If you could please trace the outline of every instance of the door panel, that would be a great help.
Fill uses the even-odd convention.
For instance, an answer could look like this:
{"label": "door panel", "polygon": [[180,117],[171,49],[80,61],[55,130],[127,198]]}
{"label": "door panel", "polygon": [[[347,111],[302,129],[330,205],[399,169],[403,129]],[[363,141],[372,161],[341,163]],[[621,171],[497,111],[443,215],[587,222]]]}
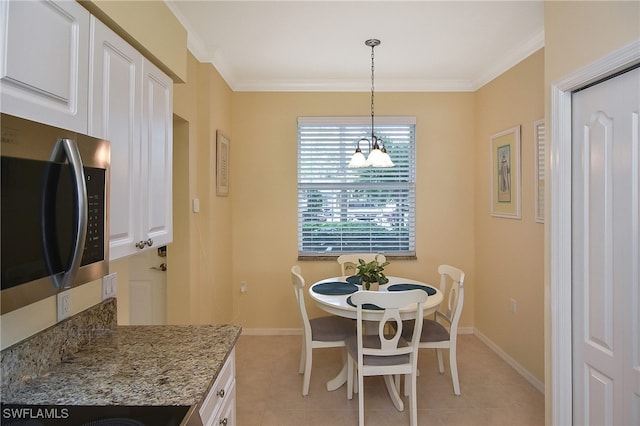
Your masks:
{"label": "door panel", "polygon": [[640,69],[637,69],[573,94],[573,112],[572,231],[573,259],[572,273],[573,365],[573,423],[584,425],[639,424],[638,409],[640,379],[640,365],[638,357],[639,323],[638,265],[640,261],[639,250],[639,151]]}

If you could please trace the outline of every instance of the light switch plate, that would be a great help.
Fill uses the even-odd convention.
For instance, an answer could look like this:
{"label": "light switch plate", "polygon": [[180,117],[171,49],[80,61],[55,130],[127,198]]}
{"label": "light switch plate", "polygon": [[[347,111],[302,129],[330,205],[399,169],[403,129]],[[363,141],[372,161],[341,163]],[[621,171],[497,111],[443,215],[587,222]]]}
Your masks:
{"label": "light switch plate", "polygon": [[71,316],[72,305],[71,300],[71,290],[67,290],[57,294],[57,321],[59,322]]}
{"label": "light switch plate", "polygon": [[117,293],[117,273],[112,273],[103,277],[102,282],[102,301],[109,298],[116,297]]}

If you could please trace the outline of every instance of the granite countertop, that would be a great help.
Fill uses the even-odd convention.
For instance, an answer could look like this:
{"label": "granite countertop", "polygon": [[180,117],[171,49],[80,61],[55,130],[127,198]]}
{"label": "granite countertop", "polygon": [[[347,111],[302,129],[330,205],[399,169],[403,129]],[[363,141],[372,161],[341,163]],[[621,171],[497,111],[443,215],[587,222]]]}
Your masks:
{"label": "granite countertop", "polygon": [[234,325],[185,325],[181,326],[119,326],[99,337],[88,348],[70,355],[49,371],[34,377],[23,377],[24,384],[8,394],[3,394],[3,403],[43,405],[156,405],[160,406],[173,405],[191,406],[199,403],[206,394],[221,370],[241,331],[241,327]]}

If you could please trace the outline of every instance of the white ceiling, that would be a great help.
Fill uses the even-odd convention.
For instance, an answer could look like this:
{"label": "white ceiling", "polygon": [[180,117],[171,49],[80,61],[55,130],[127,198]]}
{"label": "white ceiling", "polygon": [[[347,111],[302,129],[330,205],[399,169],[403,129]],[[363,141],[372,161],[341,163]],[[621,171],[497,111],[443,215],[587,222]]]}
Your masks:
{"label": "white ceiling", "polygon": [[234,91],[369,91],[371,87],[371,49],[363,44],[366,39],[377,38],[383,43],[375,49],[375,91],[473,91],[490,81],[540,48],[544,45],[543,1],[506,1],[276,1],[214,1],[164,0],[188,32],[188,48],[199,61],[212,63]]}

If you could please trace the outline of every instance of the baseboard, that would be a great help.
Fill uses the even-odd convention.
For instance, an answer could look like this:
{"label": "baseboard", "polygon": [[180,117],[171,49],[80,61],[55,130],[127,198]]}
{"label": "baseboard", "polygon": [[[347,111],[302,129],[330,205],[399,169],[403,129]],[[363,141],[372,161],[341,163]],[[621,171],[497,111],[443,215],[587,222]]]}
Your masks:
{"label": "baseboard", "polygon": [[537,390],[544,395],[545,388],[544,383],[539,380],[526,369],[511,357],[485,335],[476,329],[473,329],[472,335],[473,334],[491,349],[509,365],[513,368],[531,384]]}
{"label": "baseboard", "polygon": [[[276,328],[272,329],[252,328],[242,328],[242,335],[262,335],[266,336],[287,335],[302,335],[302,328]],[[474,330],[473,327],[458,327],[458,334],[474,334]]]}
{"label": "baseboard", "polygon": [[472,327],[458,327],[458,334],[474,334],[474,328]]}
{"label": "baseboard", "polygon": [[248,328],[242,328],[242,335],[250,335],[259,336],[261,335],[266,336],[289,335],[302,335],[302,328],[292,328],[272,329],[252,328],[254,329]]}

